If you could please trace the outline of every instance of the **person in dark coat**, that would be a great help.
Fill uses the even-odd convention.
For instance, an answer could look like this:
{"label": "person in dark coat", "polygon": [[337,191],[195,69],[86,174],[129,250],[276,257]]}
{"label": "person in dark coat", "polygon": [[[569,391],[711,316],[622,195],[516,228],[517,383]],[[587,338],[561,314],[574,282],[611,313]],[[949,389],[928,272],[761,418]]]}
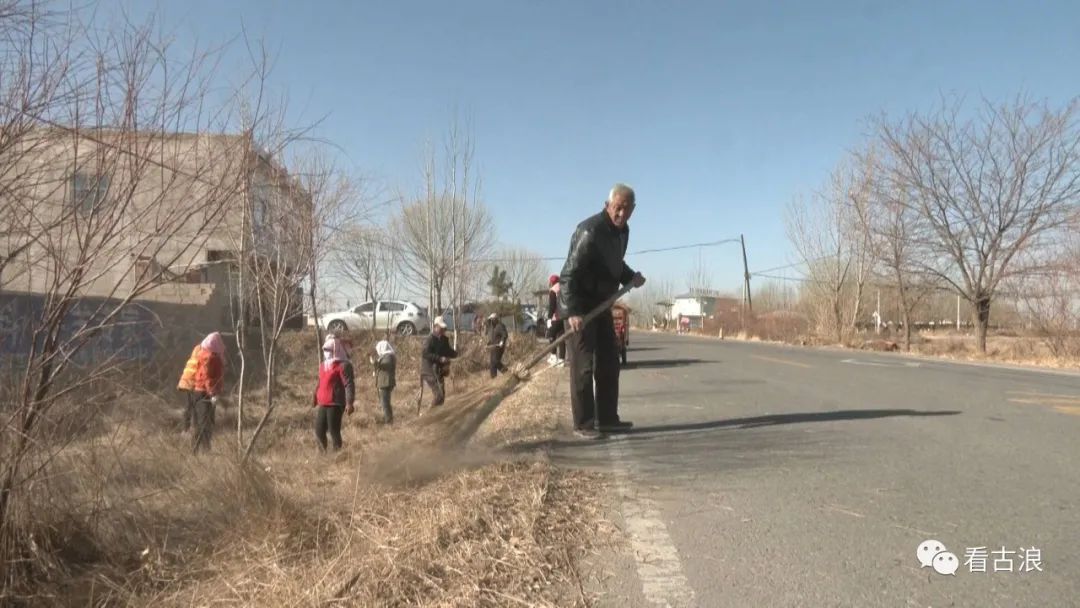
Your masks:
{"label": "person in dark coat", "polygon": [[447,325],[441,316],[434,318],[431,333],[425,342],[421,355],[421,380],[430,387],[433,393],[432,408],[442,405],[445,399],[445,390],[444,379],[449,372],[449,361],[459,355],[451,346],[449,340],[445,333]]}
{"label": "person in dark coat", "polygon": [[628,221],[635,208],[635,195],[631,187],[617,183],[611,190],[601,212],[586,219],[578,225],[571,239],[568,255],[560,275],[560,309],[568,330],[575,333],[567,340],[570,363],[571,399],[575,431],[582,437],[599,437],[601,433],[622,431],[632,427],[632,423],[621,420],[618,413],[619,355],[611,310],[606,310],[585,326],[583,317],[618,291],[621,285],[631,284],[637,288],[645,283],[645,278],[627,265],[624,259],[629,237]]}
{"label": "person in dark coat", "polygon": [[502,361],[508,341],[508,332],[506,326],[498,317],[497,313],[491,313],[487,318],[488,332],[487,347],[489,351],[489,368],[491,378],[495,378],[499,372],[506,372],[507,368]]}

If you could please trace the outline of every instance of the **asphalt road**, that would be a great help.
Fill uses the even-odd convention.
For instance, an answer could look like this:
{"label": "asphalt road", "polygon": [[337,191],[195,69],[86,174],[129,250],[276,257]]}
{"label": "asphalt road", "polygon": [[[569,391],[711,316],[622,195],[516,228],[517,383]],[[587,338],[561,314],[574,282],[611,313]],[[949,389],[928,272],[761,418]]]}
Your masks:
{"label": "asphalt road", "polygon": [[[1080,376],[922,360],[887,354],[797,348],[640,333],[633,335],[629,363],[621,375],[621,415],[637,425],[633,433],[599,442],[567,439],[555,444],[554,457],[563,465],[599,468],[611,474],[617,519],[631,540],[627,552],[604,557],[603,606],[1080,606]],[[957,557],[954,577],[919,565],[917,547],[931,538]],[[985,572],[979,572],[981,551],[966,552],[985,546]]]}

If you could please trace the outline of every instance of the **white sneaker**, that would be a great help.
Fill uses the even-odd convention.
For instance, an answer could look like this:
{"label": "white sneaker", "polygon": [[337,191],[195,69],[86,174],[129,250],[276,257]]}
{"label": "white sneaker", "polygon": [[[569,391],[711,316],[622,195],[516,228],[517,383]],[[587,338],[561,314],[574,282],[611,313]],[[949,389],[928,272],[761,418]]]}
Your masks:
{"label": "white sneaker", "polygon": [[557,364],[559,360],[555,354],[550,354],[547,359],[547,364],[548,362],[549,366],[553,366]]}
{"label": "white sneaker", "polygon": [[564,367],[565,365],[565,360],[563,359],[558,359],[554,366],[557,367]]}

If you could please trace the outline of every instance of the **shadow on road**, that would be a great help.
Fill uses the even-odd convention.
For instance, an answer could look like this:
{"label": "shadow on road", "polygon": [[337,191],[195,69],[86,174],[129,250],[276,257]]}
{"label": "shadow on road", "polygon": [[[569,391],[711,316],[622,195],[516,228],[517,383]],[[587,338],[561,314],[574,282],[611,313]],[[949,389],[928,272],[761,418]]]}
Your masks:
{"label": "shadow on road", "polygon": [[638,346],[631,346],[626,349],[630,352],[637,352],[652,351],[661,350],[661,348],[657,347],[648,346],[644,347]]}
{"label": "shadow on road", "polygon": [[922,411],[907,409],[857,409],[820,412],[781,414],[739,418],[693,423],[661,425],[631,428],[626,434],[635,435],[639,434],[712,429],[729,427],[746,428],[801,423],[872,419],[903,416],[912,417],[950,416],[962,413],[955,410],[931,411]]}
{"label": "shadow on road", "polygon": [[696,364],[707,363],[715,363],[715,361],[706,360],[694,358],[676,359],[648,360],[637,361],[631,360],[622,366],[623,370],[642,369],[656,369],[674,367],[682,367]]}
{"label": "shadow on road", "polygon": [[[662,437],[670,433],[682,433],[723,429],[751,429],[784,425],[808,423],[853,420],[866,420],[895,417],[927,417],[950,416],[961,414],[959,410],[925,411],[906,409],[862,409],[782,414],[737,418],[691,423],[683,423],[636,427],[617,435],[629,441],[645,440]],[[511,451],[529,451],[545,446],[555,448],[586,447],[598,445],[597,440],[557,440],[549,442],[532,442],[511,446]]]}

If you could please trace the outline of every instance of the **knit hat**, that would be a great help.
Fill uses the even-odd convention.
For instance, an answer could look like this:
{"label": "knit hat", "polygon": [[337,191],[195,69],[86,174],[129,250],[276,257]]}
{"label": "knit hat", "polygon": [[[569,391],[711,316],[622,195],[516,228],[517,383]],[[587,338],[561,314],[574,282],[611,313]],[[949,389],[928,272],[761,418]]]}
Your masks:
{"label": "knit hat", "polygon": [[204,349],[214,353],[220,356],[224,356],[225,350],[224,342],[219,332],[213,332],[205,337],[200,346]]}

